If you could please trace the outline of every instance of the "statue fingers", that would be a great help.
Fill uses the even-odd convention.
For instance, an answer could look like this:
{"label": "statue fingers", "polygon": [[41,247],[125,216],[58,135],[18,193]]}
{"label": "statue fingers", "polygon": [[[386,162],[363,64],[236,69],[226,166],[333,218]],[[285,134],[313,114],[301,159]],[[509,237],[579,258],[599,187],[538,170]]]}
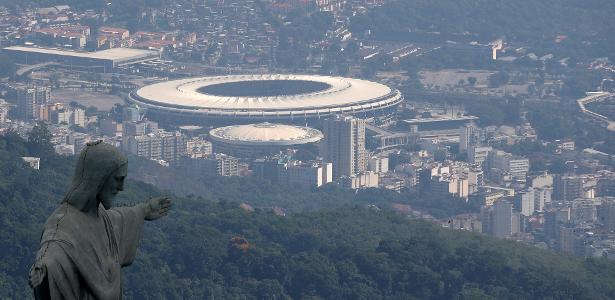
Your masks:
{"label": "statue fingers", "polygon": [[157,203],[161,203],[168,197],[154,197],[149,200],[152,202]]}
{"label": "statue fingers", "polygon": [[43,263],[39,265],[33,265],[30,271],[28,281],[29,279],[29,284],[33,287],[35,287],[41,284],[45,277],[47,273],[46,267]]}

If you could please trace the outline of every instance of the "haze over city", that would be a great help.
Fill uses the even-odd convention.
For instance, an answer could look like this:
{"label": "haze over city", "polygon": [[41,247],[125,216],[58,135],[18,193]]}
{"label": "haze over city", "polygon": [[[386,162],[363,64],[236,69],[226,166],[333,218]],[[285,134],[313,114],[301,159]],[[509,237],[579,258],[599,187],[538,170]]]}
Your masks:
{"label": "haze over city", "polygon": [[[106,292],[130,299],[615,299],[615,21],[615,2],[607,0],[489,0],[193,0],[33,1],[0,0],[0,251],[0,299],[41,299],[41,289],[53,298],[97,298]],[[68,204],[88,212],[71,201],[80,176],[86,179],[87,151],[114,158],[101,182],[94,194],[94,211],[104,211],[108,236],[97,237],[117,256],[111,265],[122,272],[113,290],[91,286],[79,260],[89,256],[74,245],[76,238],[56,239],[50,225]],[[45,264],[46,246],[56,243],[74,262],[78,288],[64,278],[54,291],[54,269]],[[125,232],[113,222],[113,212],[134,210],[140,222],[128,240],[132,250],[122,250],[126,241],[108,232]]]}

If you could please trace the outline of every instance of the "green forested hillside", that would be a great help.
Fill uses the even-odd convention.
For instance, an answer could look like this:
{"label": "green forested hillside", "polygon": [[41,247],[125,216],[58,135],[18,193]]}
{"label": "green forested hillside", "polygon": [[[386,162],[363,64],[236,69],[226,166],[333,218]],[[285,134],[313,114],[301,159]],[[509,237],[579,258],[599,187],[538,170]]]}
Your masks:
{"label": "green forested hillside", "polygon": [[[567,257],[508,241],[498,241],[472,234],[449,231],[423,221],[412,220],[389,211],[355,205],[295,214],[283,217],[264,210],[246,211],[233,202],[196,197],[176,198],[174,210],[167,218],[146,224],[135,264],[124,270],[125,296],[130,299],[375,299],[611,299],[615,297],[615,265],[603,260],[583,260]],[[14,135],[0,138],[0,298],[22,299],[30,296],[26,280],[29,266],[35,254],[42,223],[61,197],[72,172],[72,162],[45,152],[44,147],[25,143]],[[130,180],[117,202],[137,201],[160,193],[154,187]],[[33,153],[43,156],[42,170],[37,171],[27,168],[17,157]]]}

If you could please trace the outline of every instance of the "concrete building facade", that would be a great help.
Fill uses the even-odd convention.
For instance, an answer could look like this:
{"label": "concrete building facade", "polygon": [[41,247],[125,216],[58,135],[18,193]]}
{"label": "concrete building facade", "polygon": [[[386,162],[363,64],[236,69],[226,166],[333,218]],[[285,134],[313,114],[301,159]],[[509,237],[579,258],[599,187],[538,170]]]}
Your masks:
{"label": "concrete building facade", "polygon": [[3,99],[0,99],[0,127],[5,124],[9,121],[9,111],[10,107],[8,103]]}
{"label": "concrete building facade", "polygon": [[324,138],[321,143],[321,155],[326,161],[333,163],[333,175],[335,179],[344,176],[351,176],[366,171],[365,127],[365,120],[355,118],[348,116],[338,116],[328,119],[323,122],[323,128]]}

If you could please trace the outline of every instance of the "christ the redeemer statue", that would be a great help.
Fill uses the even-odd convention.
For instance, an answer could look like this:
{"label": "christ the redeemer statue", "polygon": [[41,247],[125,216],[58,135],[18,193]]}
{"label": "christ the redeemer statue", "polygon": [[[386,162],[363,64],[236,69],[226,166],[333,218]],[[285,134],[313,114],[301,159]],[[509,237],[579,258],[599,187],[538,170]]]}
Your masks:
{"label": "christ the redeemer statue", "polygon": [[144,220],[154,220],[166,215],[172,206],[169,198],[155,198],[136,206],[112,208],[112,199],[122,190],[127,172],[127,158],[114,147],[99,141],[87,145],[79,157],[72,183],[61,204],[51,215],[45,223],[36,259],[30,271],[29,280],[36,299],[122,299],[121,267],[130,265],[135,258],[140,233]]}

